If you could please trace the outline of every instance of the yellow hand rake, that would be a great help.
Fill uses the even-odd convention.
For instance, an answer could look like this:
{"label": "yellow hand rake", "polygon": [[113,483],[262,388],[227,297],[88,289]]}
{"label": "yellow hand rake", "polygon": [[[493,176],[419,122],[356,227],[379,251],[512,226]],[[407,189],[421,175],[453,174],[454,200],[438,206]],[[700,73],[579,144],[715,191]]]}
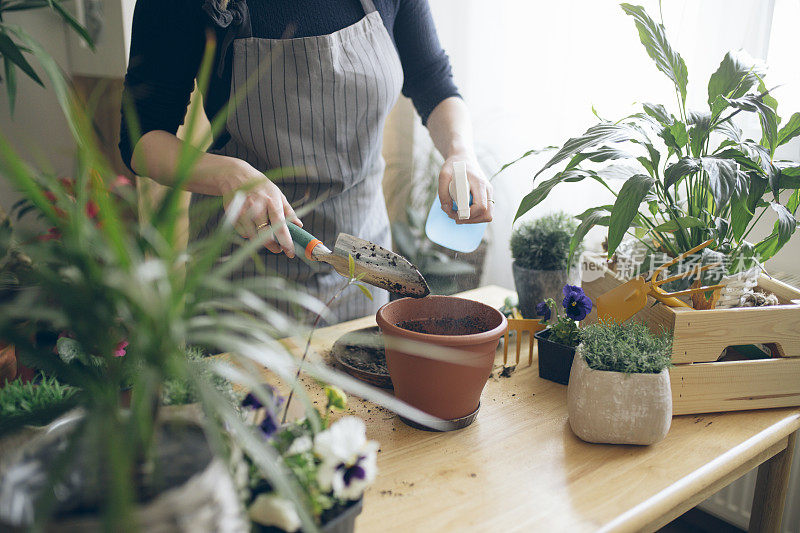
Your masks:
{"label": "yellow hand rake", "polygon": [[528,332],[529,363],[529,367],[532,363],[532,358],[534,342],[534,334],[545,329],[547,326],[543,324],[537,319],[510,318],[507,320],[508,326],[504,336],[504,356],[503,363],[505,367],[508,360],[508,349],[510,338],[510,332],[516,332],[516,364],[519,364],[520,359],[522,336],[524,332]]}
{"label": "yellow hand rake", "polygon": [[645,307],[648,295],[670,307],[678,307],[691,308],[691,306],[676,297],[721,290],[722,285],[716,285],[692,288],[687,290],[675,292],[666,292],[660,286],[666,283],[691,276],[697,276],[704,271],[722,265],[718,263],[694,267],[688,271],[659,280],[659,276],[669,267],[710,245],[714,240],[709,240],[680,255],[656,269],[650,280],[646,281],[644,277],[638,277],[623,284],[599,296],[595,303],[597,308],[598,316],[601,320],[612,320],[618,323],[626,321]]}

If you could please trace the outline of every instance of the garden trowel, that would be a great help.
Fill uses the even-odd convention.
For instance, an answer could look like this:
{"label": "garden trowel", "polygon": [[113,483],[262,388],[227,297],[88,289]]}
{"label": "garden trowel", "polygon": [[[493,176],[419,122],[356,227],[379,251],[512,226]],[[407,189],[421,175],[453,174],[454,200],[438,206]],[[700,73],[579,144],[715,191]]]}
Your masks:
{"label": "garden trowel", "polygon": [[363,275],[359,280],[398,295],[420,298],[431,293],[425,280],[416,267],[403,257],[376,244],[344,233],[339,234],[332,251],[312,235],[295,224],[287,223],[298,254],[304,255],[308,260],[328,263],[341,275],[349,278],[351,274],[350,263],[351,257],[354,265],[353,276]]}

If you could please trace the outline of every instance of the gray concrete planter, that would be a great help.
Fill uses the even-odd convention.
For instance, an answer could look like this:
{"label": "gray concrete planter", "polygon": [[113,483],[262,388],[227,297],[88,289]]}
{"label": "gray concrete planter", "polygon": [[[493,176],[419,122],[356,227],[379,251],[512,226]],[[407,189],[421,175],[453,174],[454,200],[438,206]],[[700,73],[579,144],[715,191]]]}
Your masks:
{"label": "gray concrete planter", "polygon": [[672,400],[668,369],[658,374],[627,374],[616,372],[592,370],[581,354],[583,347],[579,346],[573,361],[568,386],[568,404],[569,424],[575,434],[584,441],[597,443],[650,445],[661,441],[669,431],[672,415]]}
{"label": "gray concrete planter", "polygon": [[512,265],[515,285],[519,300],[518,307],[524,318],[535,318],[535,308],[537,304],[549,297],[559,302],[561,298],[563,286],[568,283],[576,284],[578,280],[578,268],[573,268],[569,275],[566,270],[559,270],[551,271],[527,269],[519,266],[515,261]]}

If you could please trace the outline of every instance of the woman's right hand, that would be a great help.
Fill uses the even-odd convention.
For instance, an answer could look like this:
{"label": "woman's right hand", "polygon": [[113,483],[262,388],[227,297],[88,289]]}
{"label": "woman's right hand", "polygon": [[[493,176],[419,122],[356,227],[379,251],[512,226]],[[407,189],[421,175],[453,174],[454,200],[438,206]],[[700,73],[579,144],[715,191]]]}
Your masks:
{"label": "woman's right hand", "polygon": [[231,202],[236,192],[241,191],[246,195],[244,202],[239,210],[235,227],[238,233],[245,238],[252,238],[262,231],[267,231],[271,228],[275,231],[265,243],[265,247],[273,253],[284,253],[292,259],[295,255],[294,246],[291,236],[285,223],[293,223],[301,227],[303,226],[287,199],[277,186],[262,173],[246,162],[235,158],[226,158],[226,168],[222,174],[221,192],[226,213],[231,207]]}

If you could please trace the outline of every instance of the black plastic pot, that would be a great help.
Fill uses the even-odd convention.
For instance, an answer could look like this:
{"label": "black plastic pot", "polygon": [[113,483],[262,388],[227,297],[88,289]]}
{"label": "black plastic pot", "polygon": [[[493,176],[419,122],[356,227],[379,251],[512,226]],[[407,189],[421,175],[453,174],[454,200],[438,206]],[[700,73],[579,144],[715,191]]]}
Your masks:
{"label": "black plastic pot", "polygon": [[[322,516],[322,524],[319,530],[323,533],[353,533],[355,528],[355,523],[357,516],[361,513],[363,506],[363,497],[357,500],[349,502],[344,508],[335,508],[325,512]],[[284,530],[274,526],[257,526],[253,530],[262,533],[285,533]]]}
{"label": "black plastic pot", "polygon": [[539,377],[561,384],[568,385],[570,372],[575,353],[575,348],[556,343],[549,340],[551,330],[548,328],[535,334],[538,344],[538,355]]}

